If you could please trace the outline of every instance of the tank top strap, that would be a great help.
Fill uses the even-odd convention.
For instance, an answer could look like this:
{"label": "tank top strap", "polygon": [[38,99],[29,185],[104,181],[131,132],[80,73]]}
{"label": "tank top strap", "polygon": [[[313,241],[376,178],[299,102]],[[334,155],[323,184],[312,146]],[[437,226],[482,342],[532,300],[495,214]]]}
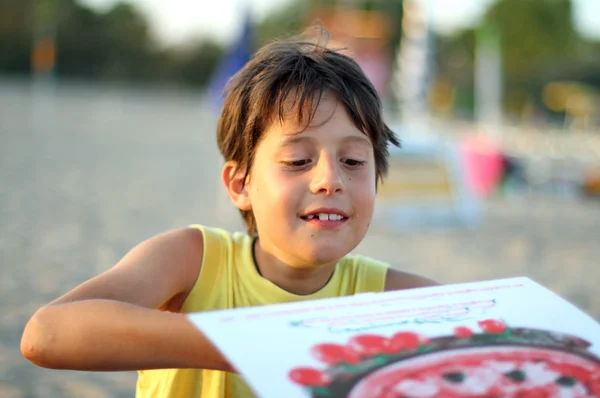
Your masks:
{"label": "tank top strap", "polygon": [[216,228],[209,228],[194,223],[190,228],[195,228],[202,232],[203,238],[203,256],[201,269],[195,284],[185,301],[181,311],[186,313],[207,310],[222,309],[229,308],[233,300],[233,294],[231,285],[232,271],[232,261],[233,241],[230,233],[224,230]]}
{"label": "tank top strap", "polygon": [[383,292],[385,289],[386,276],[390,264],[367,257],[358,255],[347,256],[345,260],[350,262],[352,270],[354,274],[354,293]]}

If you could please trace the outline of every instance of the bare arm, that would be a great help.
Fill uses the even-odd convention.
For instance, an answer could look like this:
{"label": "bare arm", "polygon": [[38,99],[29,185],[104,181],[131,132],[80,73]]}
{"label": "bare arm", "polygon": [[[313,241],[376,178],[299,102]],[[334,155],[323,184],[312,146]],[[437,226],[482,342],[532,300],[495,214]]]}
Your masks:
{"label": "bare arm", "polygon": [[430,279],[420,276],[395,269],[389,268],[386,276],[385,291],[389,291],[409,289],[433,286],[439,286],[440,284]]}
{"label": "bare arm", "polygon": [[25,327],[21,343],[21,350],[24,356],[36,365],[60,369],[110,371],[167,368],[197,368],[231,370],[229,364],[209,341],[189,323],[183,314],[158,310],[178,311],[197,278],[201,266],[203,251],[202,235],[199,231],[191,229],[180,229],[156,236],[135,247],[112,269],[84,283],[36,312]]}

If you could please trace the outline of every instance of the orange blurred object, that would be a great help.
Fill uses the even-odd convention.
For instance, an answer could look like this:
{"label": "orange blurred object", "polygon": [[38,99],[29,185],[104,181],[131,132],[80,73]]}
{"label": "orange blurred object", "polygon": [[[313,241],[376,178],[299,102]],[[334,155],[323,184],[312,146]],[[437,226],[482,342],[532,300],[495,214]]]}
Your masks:
{"label": "orange blurred object", "polygon": [[55,64],[56,54],[56,46],[54,40],[47,38],[43,38],[36,41],[33,48],[31,60],[32,64],[32,71],[39,73],[47,72],[52,70]]}
{"label": "orange blurred object", "polygon": [[600,196],[600,166],[590,171],[586,176],[584,180],[583,186],[583,190],[587,195],[594,196]]}
{"label": "orange blurred object", "polygon": [[320,6],[314,8],[308,15],[305,24],[310,27],[317,21],[331,33],[332,39],[328,46],[337,49],[344,48],[343,52],[352,57],[361,67],[378,92],[382,95],[388,91],[388,83],[392,62],[390,57],[388,45],[393,31],[393,25],[391,19],[383,13],[378,11],[372,11],[358,10],[346,7],[334,6]]}
{"label": "orange blurred object", "polygon": [[369,11],[350,9],[340,9],[339,7],[325,6],[321,6],[315,8],[309,15],[305,23],[308,26],[312,26],[316,21],[320,21],[323,26],[330,32],[337,41],[345,42],[353,47],[359,46],[362,44],[370,47],[374,45],[379,46],[385,45],[391,36],[393,29],[391,21],[385,14],[375,11]]}

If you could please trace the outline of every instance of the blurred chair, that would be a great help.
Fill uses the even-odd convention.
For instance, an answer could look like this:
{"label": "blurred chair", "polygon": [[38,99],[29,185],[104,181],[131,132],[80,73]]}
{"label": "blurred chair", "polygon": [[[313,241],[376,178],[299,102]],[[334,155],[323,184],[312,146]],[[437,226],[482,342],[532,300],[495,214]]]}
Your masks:
{"label": "blurred chair", "polygon": [[480,219],[480,203],[469,183],[464,157],[457,142],[432,136],[415,136],[400,134],[403,138],[403,148],[390,147],[390,166],[388,176],[378,190],[378,202],[375,216],[375,220],[396,228],[412,228],[422,226],[447,227],[475,227]]}

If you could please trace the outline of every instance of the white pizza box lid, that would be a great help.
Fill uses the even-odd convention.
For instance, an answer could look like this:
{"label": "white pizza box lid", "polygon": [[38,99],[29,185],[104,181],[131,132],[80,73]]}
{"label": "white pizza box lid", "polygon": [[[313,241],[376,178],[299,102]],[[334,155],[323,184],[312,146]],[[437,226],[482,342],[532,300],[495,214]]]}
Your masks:
{"label": "white pizza box lid", "polygon": [[[426,353],[425,347],[438,347],[440,341],[469,348],[471,343],[481,351],[486,345],[482,340],[510,346],[518,340],[521,347],[528,348],[528,340],[537,333],[544,339],[566,340],[566,349],[556,346],[557,350],[569,353],[571,341],[579,342],[578,352],[591,359],[592,365],[600,378],[600,362],[594,362],[600,355],[600,324],[572,304],[546,288],[526,277],[513,278],[380,293],[367,293],[352,296],[188,314],[190,321],[205,334],[239,372],[258,396],[265,398],[305,398],[321,396],[342,396],[331,383],[350,376],[360,368],[364,380],[370,376],[368,369],[382,369],[386,366],[372,367],[375,360],[378,341],[402,343],[402,339],[419,336],[424,354],[409,356],[414,359],[425,358],[431,362],[433,352]],[[393,362],[396,368],[410,365],[405,359],[398,360],[403,354],[383,353],[378,360]],[[347,348],[352,354],[346,363],[340,359],[340,347]],[[431,389],[421,386],[419,396],[436,396]],[[344,392],[343,396],[364,397],[355,389],[353,393]],[[538,369],[534,371],[538,378],[549,377]],[[347,365],[348,373],[341,375],[339,371]],[[355,356],[361,355],[361,363]]]}

